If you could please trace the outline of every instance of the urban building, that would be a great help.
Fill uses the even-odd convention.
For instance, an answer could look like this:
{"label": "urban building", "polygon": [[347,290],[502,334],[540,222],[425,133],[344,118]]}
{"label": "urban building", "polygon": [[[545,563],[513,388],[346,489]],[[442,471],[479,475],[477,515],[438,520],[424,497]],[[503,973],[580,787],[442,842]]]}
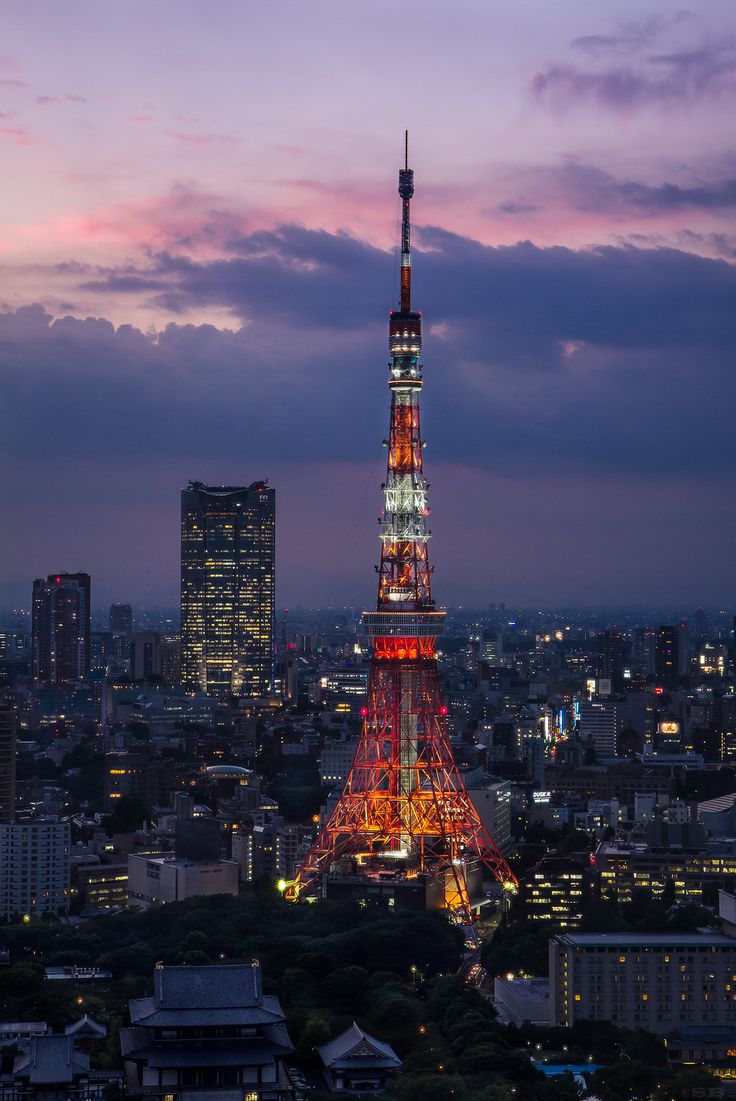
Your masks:
{"label": "urban building", "polygon": [[368,669],[358,665],[347,664],[338,666],[332,666],[323,673],[320,680],[320,686],[327,695],[350,695],[364,698],[367,691],[368,683]]}
{"label": "urban building", "polygon": [[600,898],[614,899],[623,904],[631,901],[636,890],[649,889],[656,898],[671,884],[677,903],[713,904],[718,890],[730,890],[736,887],[736,850],[728,841],[707,840],[695,836],[690,823],[690,830],[682,835],[678,844],[670,842],[663,845],[637,844],[621,841],[602,842],[596,851],[594,861],[599,880]]}
{"label": "urban building", "polygon": [[623,691],[624,685],[624,669],[626,649],[624,637],[620,631],[612,630],[598,632],[597,639],[596,668],[596,677],[600,680],[607,681],[610,685],[609,692],[618,693]]}
{"label": "urban building", "polygon": [[582,742],[592,744],[597,758],[616,757],[619,734],[623,728],[624,708],[622,703],[612,699],[579,700],[578,707],[578,735]]}
{"label": "urban building", "polygon": [[179,685],[181,678],[180,652],[181,640],[179,634],[166,634],[161,639],[160,649],[161,655],[161,672],[163,681],[167,685]]}
{"label": "urban building", "polygon": [[83,677],[90,671],[90,576],[85,573],[56,574],[34,581],[32,603],[32,670],[34,686],[63,684]]}
{"label": "urban building", "polygon": [[528,872],[520,884],[518,903],[520,912],[525,920],[541,920],[553,922],[563,928],[577,928],[581,923],[584,911],[594,896],[596,881],[595,874],[587,854],[567,856],[556,852],[545,857]]}
{"label": "urban building", "polygon": [[161,638],[158,632],[150,631],[134,632],[130,645],[130,668],[133,679],[139,681],[162,676]]}
{"label": "urban building", "polygon": [[691,1025],[736,1027],[736,939],[722,934],[593,934],[565,933],[550,940],[550,988],[551,1022],[553,1026],[570,1027],[582,1020],[609,1021],[622,1029],[640,1029],[661,1034]]}
{"label": "urban building", "polygon": [[484,632],[481,636],[479,644],[479,660],[493,667],[501,665],[503,661],[503,637],[501,629]]}
{"label": "urban building", "polygon": [[255,960],[251,965],[173,966],[157,965],[153,975],[153,996],[132,1000],[129,1004],[131,1027],[121,1029],[120,1038],[129,1093],[137,1096],[163,1098],[170,1097],[176,1101],[198,1098],[252,1101],[288,1101],[293,1095],[284,1060],[293,1050],[287,1031],[285,1016],[276,996],[263,995],[260,966]]}
{"label": "urban building", "polygon": [[195,861],[172,853],[132,855],[128,856],[128,907],[147,910],[154,905],[186,900],[201,895],[226,894],[238,896],[238,863],[234,860]]}
{"label": "urban building", "polygon": [[130,854],[128,858],[128,903],[129,907],[147,910],[153,905],[185,900],[201,895],[223,894],[238,895],[238,862],[220,858],[222,838],[221,823],[215,818],[178,818],[175,828],[175,851],[158,854]]}
{"label": "urban building", "polygon": [[669,795],[673,785],[672,772],[678,769],[657,768],[652,761],[648,766],[638,762],[624,762],[606,766],[573,766],[556,762],[545,765],[545,788],[555,798],[563,801],[572,798],[609,800],[615,798],[625,805],[633,804],[636,795],[642,792],[652,792],[659,796]]}
{"label": "urban building", "polygon": [[500,781],[480,787],[468,786],[468,793],[485,828],[493,838],[500,852],[507,856],[512,844],[511,829],[511,784],[507,781]]}
{"label": "urban building", "polygon": [[282,816],[262,806],[250,814],[251,824],[232,832],[232,858],[238,862],[241,881],[252,882],[266,877],[272,882],[293,877],[297,860],[304,840],[305,828],[295,824],[286,824]]}
{"label": "urban building", "polygon": [[689,670],[689,644],[687,628],[687,624],[682,623],[678,625],[663,625],[658,627],[656,632],[655,665],[655,676],[665,685],[671,687],[677,684],[682,676],[686,676]]}
{"label": "urban building", "polygon": [[167,758],[162,758],[120,750],[112,750],[105,755],[105,806],[108,811],[114,809],[117,800],[121,798],[143,802],[148,807],[155,805],[167,805],[172,788],[174,772],[173,762]]}
{"label": "urban building", "polygon": [[17,718],[15,709],[11,704],[0,701],[0,823],[9,823],[13,821],[15,813],[16,789],[16,746]]}
{"label": "urban building", "polygon": [[115,603],[110,606],[108,619],[109,631],[112,635],[121,635],[129,638],[133,632],[133,614],[131,604]]}
{"label": "urban building", "polygon": [[320,780],[322,785],[341,785],[346,779],[353,761],[358,742],[357,738],[344,736],[334,739],[326,739],[320,755]]}
{"label": "urban building", "polygon": [[128,864],[98,864],[85,866],[78,869],[73,878],[73,893],[76,888],[81,909],[89,910],[113,910],[122,909],[127,906],[128,890]]}
{"label": "urban building", "polygon": [[508,975],[503,978],[497,976],[494,980],[494,993],[493,1004],[501,1022],[521,1026],[527,1021],[536,1026],[550,1027],[550,1007],[549,980],[542,978],[526,978]]}
{"label": "urban building", "polygon": [[194,481],[181,493],[181,682],[189,691],[202,691],[212,695],[231,695],[255,698],[268,696],[273,690],[275,575],[275,491],[264,482],[256,482],[247,487],[212,487]]}
{"label": "urban building", "polygon": [[41,819],[0,824],[0,919],[16,920],[21,916],[39,917],[45,914],[59,915],[68,912],[70,900],[70,824],[52,819]]}
{"label": "urban building", "polygon": [[719,1078],[726,1079],[736,1079],[736,1027],[705,1027],[697,1026],[677,1029],[667,1035],[666,1040],[667,1063],[675,1069],[701,1064],[706,1065],[709,1071]]}

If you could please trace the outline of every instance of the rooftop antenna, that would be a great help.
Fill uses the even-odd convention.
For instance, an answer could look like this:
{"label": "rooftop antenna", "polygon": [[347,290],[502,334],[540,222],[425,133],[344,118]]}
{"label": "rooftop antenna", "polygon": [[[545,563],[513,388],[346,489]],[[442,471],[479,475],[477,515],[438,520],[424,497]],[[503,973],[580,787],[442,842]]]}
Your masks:
{"label": "rooftop antenna", "polygon": [[400,309],[402,313],[411,313],[411,258],[410,235],[410,201],[414,192],[413,170],[408,168],[408,128],[405,132],[405,168],[399,171],[399,191],[402,201],[401,258]]}

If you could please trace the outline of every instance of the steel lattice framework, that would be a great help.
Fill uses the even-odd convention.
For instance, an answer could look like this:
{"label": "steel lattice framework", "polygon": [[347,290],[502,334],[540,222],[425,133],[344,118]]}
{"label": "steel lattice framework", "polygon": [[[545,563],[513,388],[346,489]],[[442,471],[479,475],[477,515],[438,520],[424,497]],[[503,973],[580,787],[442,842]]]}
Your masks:
{"label": "steel lattice framework", "polygon": [[479,858],[492,875],[506,885],[515,885],[514,875],[481,822],[454,761],[447,732],[447,708],[442,704],[435,647],[443,626],[444,612],[436,610],[431,592],[427,491],[424,475],[419,396],[423,383],[421,362],[421,314],[411,309],[410,201],[415,187],[407,159],[399,174],[402,215],[400,310],[391,312],[389,325],[391,413],[381,538],[377,609],[363,614],[364,629],[373,646],[366,708],[353,764],[335,808],[312,845],[294,881],[286,889],[287,898],[297,899],[344,857],[352,857],[369,876],[380,867],[401,868],[406,876],[429,875],[439,890],[445,906],[464,924],[473,921],[466,874],[468,858]]}

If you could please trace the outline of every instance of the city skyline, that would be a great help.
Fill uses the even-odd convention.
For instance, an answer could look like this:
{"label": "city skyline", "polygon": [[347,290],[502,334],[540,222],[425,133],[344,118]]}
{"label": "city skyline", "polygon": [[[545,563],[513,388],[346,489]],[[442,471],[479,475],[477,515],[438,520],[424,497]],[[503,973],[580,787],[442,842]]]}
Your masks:
{"label": "city skyline", "polygon": [[[51,4],[30,38],[28,11],[11,3],[0,76],[0,136],[8,170],[8,213],[0,232],[3,270],[0,321],[5,386],[3,514],[10,520],[0,562],[0,604],[29,606],[32,580],[56,569],[91,573],[95,602],[177,604],[179,490],[190,480],[243,485],[265,477],[279,493],[278,603],[317,606],[370,599],[383,462],[381,380],[387,359],[382,319],[396,302],[395,227],[385,205],[405,124],[417,170],[417,296],[426,317],[425,361],[434,381],[425,414],[431,469],[437,600],[444,604],[686,604],[728,603],[735,522],[727,506],[734,472],[731,430],[734,273],[734,156],[722,141],[736,89],[731,9],[719,2],[673,13],[665,3],[546,6],[466,3],[453,15],[408,4],[418,50],[406,61],[402,116],[394,110],[389,5],[344,16],[335,4],[287,5],[292,33],[282,37],[276,15],[225,3],[210,25],[194,5],[160,4],[137,36],[136,4],[97,17],[88,4],[71,5],[88,23],[81,37]],[[185,63],[190,82],[173,79]]]}

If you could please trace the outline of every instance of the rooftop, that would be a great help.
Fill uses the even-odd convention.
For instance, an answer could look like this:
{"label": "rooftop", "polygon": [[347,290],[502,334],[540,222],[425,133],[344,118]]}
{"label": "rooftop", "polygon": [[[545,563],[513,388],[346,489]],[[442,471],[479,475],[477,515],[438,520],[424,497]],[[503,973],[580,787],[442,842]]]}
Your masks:
{"label": "rooftop", "polygon": [[27,1078],[31,1084],[60,1084],[73,1082],[74,1078],[89,1071],[89,1057],[86,1053],[75,1050],[72,1036],[62,1035],[36,1036],[31,1038],[29,1050],[20,1054],[15,1061],[13,1071],[16,1076]]}
{"label": "rooftop", "polygon": [[708,933],[678,934],[666,933],[648,934],[606,933],[600,934],[567,933],[558,935],[553,939],[573,947],[616,947],[629,948],[638,946],[643,948],[668,946],[677,947],[691,946],[700,947],[730,947],[736,950],[736,939],[723,935],[716,935]]}
{"label": "rooftop", "polygon": [[321,1060],[325,1066],[334,1069],[356,1067],[367,1061],[371,1066],[388,1069],[401,1068],[401,1061],[389,1044],[380,1041],[366,1033],[354,1021],[351,1026],[339,1036],[318,1049]]}
{"label": "rooftop", "polygon": [[188,1027],[204,1023],[212,1025],[275,1023],[285,1018],[277,998],[263,995],[262,991],[260,965],[255,961],[247,965],[231,964],[200,966],[158,966],[154,972],[154,994],[150,997],[131,1000],[129,1004],[131,1021],[135,1025],[159,1027],[174,1025]]}

